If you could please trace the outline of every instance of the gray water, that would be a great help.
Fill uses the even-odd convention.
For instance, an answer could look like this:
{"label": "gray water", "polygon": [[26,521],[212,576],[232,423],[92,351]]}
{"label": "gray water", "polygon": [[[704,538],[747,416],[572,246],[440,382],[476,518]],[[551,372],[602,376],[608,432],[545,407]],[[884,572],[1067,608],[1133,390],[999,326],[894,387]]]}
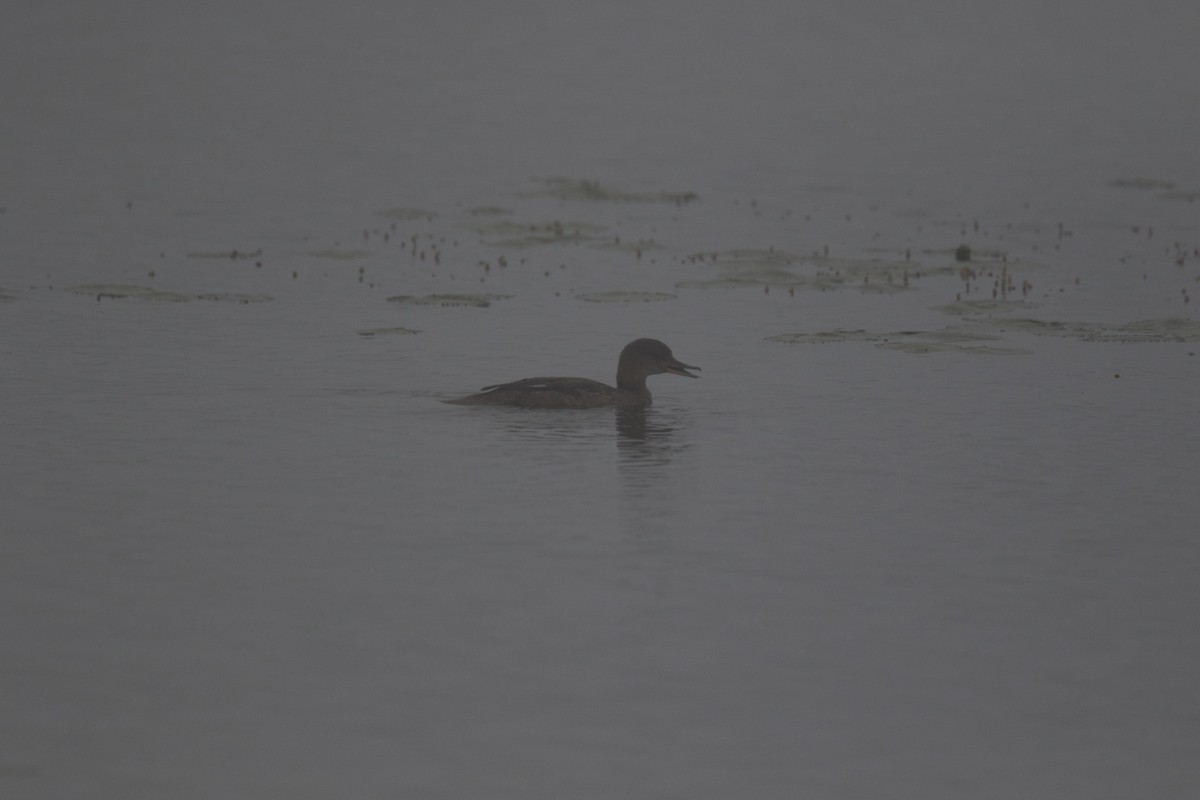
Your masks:
{"label": "gray water", "polygon": [[[1197,493],[1200,199],[1200,14],[1183,4],[1014,3],[590,4],[357,3],[12,4],[0,33],[0,372],[3,376],[0,527],[0,792],[4,797],[721,798],[1192,797],[1200,787]],[[619,348],[638,335],[664,339],[702,378],[652,377],[655,405],[644,413],[463,408],[437,402],[500,381],[553,373],[612,380]]]}

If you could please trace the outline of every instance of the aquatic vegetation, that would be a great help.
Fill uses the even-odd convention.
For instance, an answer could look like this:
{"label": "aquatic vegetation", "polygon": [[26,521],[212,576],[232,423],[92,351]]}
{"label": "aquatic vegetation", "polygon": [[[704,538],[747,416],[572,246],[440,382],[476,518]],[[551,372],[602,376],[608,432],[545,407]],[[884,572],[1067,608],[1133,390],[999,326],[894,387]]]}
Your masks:
{"label": "aquatic vegetation", "polygon": [[1077,339],[1085,342],[1124,343],[1200,342],[1200,322],[1179,318],[1165,318],[1114,324],[1046,321],[1029,318],[979,317],[966,320],[967,327],[928,331],[871,332],[862,329],[782,334],[766,337],[766,341],[790,344],[823,344],[858,341],[872,343],[881,348],[913,353],[926,353],[954,351],[986,355],[1007,355],[1029,353],[1025,349],[977,344],[1000,340],[1002,336],[980,331],[978,327],[985,327],[999,334],[1019,333]]}
{"label": "aquatic vegetation", "polygon": [[863,329],[847,330],[837,329],[830,331],[807,333],[782,334],[766,337],[766,341],[771,341],[792,344],[823,344],[850,341],[861,341],[884,344],[899,341],[909,341],[918,340],[943,344],[986,341],[995,341],[1001,337],[991,335],[952,330],[924,331],[872,332]]}
{"label": "aquatic vegetation", "polygon": [[424,296],[398,295],[385,298],[389,302],[413,305],[451,307],[466,306],[470,307],[487,308],[495,301],[512,298],[512,295],[502,294],[432,294]]}
{"label": "aquatic vegetation", "polygon": [[0,289],[0,302],[12,302],[17,300],[17,296],[5,290]]}
{"label": "aquatic vegetation", "polygon": [[568,201],[663,204],[685,205],[699,200],[699,194],[690,191],[680,192],[661,191],[657,192],[627,192],[607,187],[594,180],[551,177],[537,180],[544,188],[519,193],[524,197],[546,196]]}
{"label": "aquatic vegetation", "polygon": [[961,316],[1005,313],[1009,313],[1021,309],[1037,308],[1039,304],[1017,299],[981,299],[979,300],[959,300],[955,302],[931,307],[931,310],[939,311],[948,314]]}
{"label": "aquatic vegetation", "polygon": [[973,268],[979,270],[994,267],[996,270],[1008,265],[1008,256],[1005,251],[997,249],[987,249],[965,245],[961,245],[957,247],[922,249],[921,254],[948,258],[958,262],[970,262]]}
{"label": "aquatic vegetation", "polygon": [[844,269],[819,269],[814,276],[796,288],[810,288],[824,291],[836,289],[856,289],[862,292],[887,294],[904,291],[910,288],[910,275],[906,270],[897,275],[891,268],[882,266],[878,267],[863,266]]}
{"label": "aquatic vegetation", "polygon": [[511,215],[513,211],[507,208],[496,206],[479,206],[468,209],[467,213],[471,216],[500,216]]}
{"label": "aquatic vegetation", "polygon": [[914,354],[924,354],[944,352],[958,352],[976,355],[1014,355],[1029,354],[1029,350],[983,345],[977,343],[996,341],[1001,337],[992,335],[949,330],[929,331],[871,332],[862,329],[851,330],[838,330],[809,333],[781,334],[765,338],[769,341],[791,344],[826,344],[855,341],[872,343],[879,348]]}
{"label": "aquatic vegetation", "polygon": [[165,302],[183,302],[191,300],[192,296],[173,292],[157,290],[152,288],[138,285],[114,284],[88,284],[65,287],[65,291],[77,294],[94,296],[98,301],[104,299],[134,299]]}
{"label": "aquatic vegetation", "polygon": [[361,336],[366,337],[373,337],[379,335],[411,335],[420,333],[420,330],[403,327],[386,327],[365,329],[361,329],[356,332]]}
{"label": "aquatic vegetation", "polygon": [[1003,332],[1016,332],[1044,336],[1072,338],[1088,342],[1120,343],[1200,342],[1200,322],[1181,318],[1166,318],[1136,321],[1127,323],[1098,323],[1045,321],[1029,318],[1004,319],[996,318],[987,318],[976,322],[996,327]]}
{"label": "aquatic vegetation", "polygon": [[607,291],[609,292],[586,293],[575,295],[576,299],[582,300],[587,302],[602,303],[658,302],[675,299],[676,295],[658,292],[618,291]]}
{"label": "aquatic vegetation", "polygon": [[1141,343],[1168,342],[1189,342],[1200,341],[1200,322],[1181,318],[1165,318],[1137,321],[1116,325],[1092,325],[1082,338],[1086,341],[1100,342]]}
{"label": "aquatic vegetation", "polygon": [[95,296],[96,300],[111,299],[132,299],[163,302],[185,302],[193,300],[247,304],[270,302],[274,299],[271,295],[223,292],[202,293],[193,295],[159,290],[144,286],[121,284],[89,284],[65,287],[65,291],[77,294]]}
{"label": "aquatic vegetation", "polygon": [[988,346],[967,346],[958,344],[939,342],[904,341],[883,343],[876,346],[883,349],[895,350],[912,354],[926,354],[944,352],[952,352],[965,353],[969,355],[1027,355],[1033,352],[1025,349]]}
{"label": "aquatic vegetation", "polygon": [[725,277],[703,280],[687,280],[674,283],[675,288],[684,289],[731,289],[753,287],[760,287],[764,285],[761,281],[750,277],[729,276]]}
{"label": "aquatic vegetation", "polygon": [[855,289],[865,293],[885,294],[903,291],[909,288],[906,283],[888,279],[872,282],[868,276],[858,279],[842,274],[821,274],[814,276],[803,276],[783,271],[761,271],[754,274],[729,274],[715,279],[682,281],[675,284],[676,288],[702,289],[721,288],[768,287],[779,286],[793,291],[798,290],[831,291],[842,289]]}
{"label": "aquatic vegetation", "polygon": [[546,222],[525,224],[507,220],[501,220],[488,224],[473,225],[472,229],[483,238],[487,244],[511,247],[522,247],[552,244],[571,244],[600,242],[611,239],[608,226],[579,222],[567,222],[556,220]]}
{"label": "aquatic vegetation", "polygon": [[837,343],[849,341],[882,341],[886,339],[887,334],[868,333],[865,329],[848,330],[837,329],[830,331],[807,333],[797,333],[781,334],[765,337],[765,341],[789,344],[822,344]]}
{"label": "aquatic vegetation", "polygon": [[715,278],[680,281],[674,285],[678,288],[692,288],[696,289],[782,286],[792,291],[799,290],[828,291],[842,289],[854,289],[870,293],[893,293],[909,289],[911,280],[933,273],[951,271],[947,268],[924,270],[915,262],[877,259],[856,259],[834,258],[818,255],[804,256],[771,248],[767,249],[746,249],[694,254],[683,259],[690,263],[710,263],[719,267],[721,273]]}
{"label": "aquatic vegetation", "polygon": [[773,266],[793,264],[816,256],[806,256],[773,248],[736,248],[724,251],[714,251],[710,253],[700,252],[685,258],[685,261],[699,262],[703,263],[706,259],[711,262],[738,267],[747,266],[758,266],[769,265]]}
{"label": "aquatic vegetation", "polygon": [[216,293],[204,293],[195,295],[196,299],[201,300],[219,302],[231,302],[245,304],[271,302],[275,299],[271,295],[265,294],[253,294],[239,293],[220,292]]}

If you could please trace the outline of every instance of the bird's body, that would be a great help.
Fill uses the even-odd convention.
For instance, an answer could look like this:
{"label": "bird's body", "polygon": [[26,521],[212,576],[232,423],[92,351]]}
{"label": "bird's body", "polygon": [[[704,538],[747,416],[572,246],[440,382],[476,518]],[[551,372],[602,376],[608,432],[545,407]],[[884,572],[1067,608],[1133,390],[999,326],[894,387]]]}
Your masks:
{"label": "bird's body", "polygon": [[555,377],[531,378],[485,387],[477,394],[445,401],[452,404],[467,405],[505,405],[529,408],[560,408],[643,407],[651,404],[652,399],[646,384],[647,375],[669,373],[695,378],[688,370],[699,370],[676,360],[667,345],[653,339],[637,339],[623,349],[619,360],[616,388],[587,378]]}

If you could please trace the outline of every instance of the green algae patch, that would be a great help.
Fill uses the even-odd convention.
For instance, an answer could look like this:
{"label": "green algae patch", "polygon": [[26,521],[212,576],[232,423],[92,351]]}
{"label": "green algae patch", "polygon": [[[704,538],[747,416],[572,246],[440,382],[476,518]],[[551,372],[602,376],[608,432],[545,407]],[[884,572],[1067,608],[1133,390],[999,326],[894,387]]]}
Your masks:
{"label": "green algae patch", "polygon": [[1084,341],[1128,343],[1189,342],[1200,341],[1200,323],[1189,319],[1177,318],[1157,319],[1137,321],[1115,326],[1103,325],[1092,326],[1083,336]]}
{"label": "green algae patch", "polygon": [[803,261],[821,273],[839,275],[845,273],[853,278],[888,279],[901,280],[907,275],[909,279],[917,279],[934,275],[950,275],[957,272],[957,268],[949,265],[934,267],[923,266],[920,262],[908,260],[886,259],[863,259],[828,257],[809,257]]}
{"label": "green algae patch", "polygon": [[157,290],[152,288],[138,285],[114,284],[88,284],[66,287],[65,291],[77,294],[94,296],[98,301],[104,299],[132,299],[162,302],[185,302],[193,299],[189,295],[166,291]]}
{"label": "green algae patch", "polygon": [[822,344],[839,343],[849,341],[879,341],[884,334],[871,334],[863,329],[849,330],[836,329],[832,331],[805,333],[794,333],[773,335],[765,338],[766,341],[788,344]]}
{"label": "green algae patch", "polygon": [[1029,350],[992,344],[1015,332],[1048,337],[1071,338],[1084,342],[1131,343],[1200,342],[1200,322],[1181,318],[1164,318],[1116,324],[1046,321],[1029,318],[980,317],[970,319],[960,328],[926,331],[873,332],[862,329],[780,334],[766,337],[766,341],[788,344],[826,344],[848,342],[868,342],[880,348],[915,354],[947,352],[961,352],[973,355],[1012,355],[1029,354]]}
{"label": "green algae patch", "polygon": [[685,289],[734,289],[752,287],[761,287],[765,285],[759,280],[734,276],[702,280],[689,280],[677,282],[674,288]]}
{"label": "green algae patch", "polygon": [[948,314],[959,316],[1005,314],[1019,310],[1037,308],[1039,304],[1029,302],[1022,300],[992,299],[984,299],[982,300],[960,300],[953,303],[930,307],[933,310]]}
{"label": "green algae patch", "polygon": [[975,323],[989,325],[1005,333],[1012,332],[1026,333],[1043,336],[1080,337],[1087,331],[1088,326],[1077,323],[1069,323],[1053,321],[1045,321],[1024,317],[1013,318],[974,320]]}
{"label": "green algae patch", "polygon": [[697,252],[685,257],[684,261],[690,263],[709,263],[731,268],[747,268],[787,266],[816,256],[806,256],[770,247],[768,248],[737,248],[723,251]]}
{"label": "green algae patch", "polygon": [[1046,321],[1029,318],[988,319],[980,321],[1007,333],[1016,332],[1042,336],[1072,338],[1087,342],[1140,344],[1145,343],[1189,342],[1200,341],[1200,322],[1182,318],[1166,318],[1136,321],[1127,323],[1097,323]]}
{"label": "green algae patch", "polygon": [[826,344],[846,342],[864,342],[872,344],[879,348],[914,354],[927,354],[949,352],[956,352],[974,355],[1020,355],[1032,352],[1024,349],[1001,347],[985,343],[997,341],[1000,337],[993,335],[950,330],[928,331],[872,332],[863,329],[849,330],[836,329],[832,331],[784,334],[766,337],[767,341],[789,344]]}
{"label": "green algae patch", "polygon": [[213,293],[204,293],[195,295],[196,299],[204,301],[237,303],[244,304],[250,304],[272,302],[274,299],[271,295],[265,294],[235,293],[229,292],[217,292]]}
{"label": "green algae patch", "polygon": [[586,293],[575,295],[576,299],[594,303],[625,303],[648,302],[659,302],[676,299],[676,295],[658,292],[616,291]]}
{"label": "green algae patch", "polygon": [[9,302],[13,302],[18,299],[16,295],[0,288],[0,303]]}
{"label": "green algae patch", "polygon": [[843,273],[820,273],[812,275],[799,274],[793,271],[771,268],[757,268],[728,271],[717,278],[679,281],[675,284],[675,288],[688,289],[737,288],[756,287],[782,287],[794,291],[799,290],[818,291],[857,290],[864,293],[887,294],[905,291],[910,288],[907,277],[902,275],[898,278],[890,274],[872,277],[869,273],[861,276]]}
{"label": "green algae patch", "polygon": [[762,287],[778,286],[793,287],[808,283],[808,278],[790,269],[791,265],[801,262],[804,256],[772,248],[744,248],[722,251],[700,252],[684,257],[684,263],[711,265],[717,267],[718,273],[715,277],[681,281],[675,284],[676,288],[698,289]]}
{"label": "green algae patch", "polygon": [[418,208],[397,207],[397,208],[380,209],[375,212],[376,216],[386,219],[397,221],[423,221],[432,222],[438,213],[429,210]]}
{"label": "green algae patch", "polygon": [[952,330],[924,331],[873,332],[863,329],[848,330],[836,329],[831,331],[807,333],[781,334],[765,338],[769,341],[791,344],[823,344],[850,341],[860,341],[885,344],[900,341],[922,341],[941,344],[957,344],[970,342],[997,341],[1000,337],[994,335]]}
{"label": "green algae patch", "polygon": [[489,245],[512,247],[526,247],[559,244],[592,244],[612,240],[607,226],[581,222],[553,220],[547,222],[523,223],[510,220],[498,220],[490,223],[471,225],[472,229]]}
{"label": "green algae patch", "polygon": [[629,192],[606,186],[594,180],[559,177],[549,177],[535,181],[541,184],[541,188],[520,193],[524,197],[550,197],[565,201],[616,203],[664,204],[683,206],[699,200],[699,194],[689,191]]}
{"label": "green algae patch", "polygon": [[423,296],[405,295],[397,295],[386,298],[388,302],[412,305],[448,307],[470,307],[487,308],[495,301],[512,298],[512,295],[502,294],[432,294]]}
{"label": "green algae patch", "polygon": [[967,346],[959,344],[940,342],[902,341],[881,343],[876,346],[880,348],[921,355],[926,354],[948,352],[964,353],[970,355],[1031,355],[1032,351],[1019,348],[1010,348],[990,346]]}
{"label": "green algae patch", "polygon": [[[1002,250],[978,248],[963,244],[937,248],[925,248],[920,251],[921,255],[932,256],[961,264],[969,264],[976,267],[994,267],[998,269],[1009,264],[1007,252]],[[1013,261],[1014,266],[1020,262]]]}
{"label": "green algae patch", "polygon": [[420,333],[420,330],[396,326],[398,327],[387,327],[363,329],[357,331],[358,335],[368,338],[387,335],[412,335]]}
{"label": "green algae patch", "polygon": [[185,302],[193,300],[243,304],[253,304],[271,302],[274,298],[267,294],[220,292],[201,293],[192,295],[155,289],[138,285],[112,284],[88,284],[66,287],[65,291],[77,294],[93,296],[98,300],[109,299],[131,299],[162,302]]}
{"label": "green algae patch", "polygon": [[505,207],[495,206],[479,206],[468,209],[467,213],[473,217],[490,217],[511,215],[513,211]]}
{"label": "green algae patch", "polygon": [[830,291],[850,289],[866,293],[887,294],[909,290],[911,282],[927,275],[953,272],[947,268],[925,269],[915,262],[902,260],[834,258],[818,254],[804,255],[772,248],[745,248],[725,251],[700,252],[684,257],[684,263],[714,265],[719,271],[715,277],[686,280],[676,284],[676,288],[736,288],[752,286],[783,287],[791,290]]}

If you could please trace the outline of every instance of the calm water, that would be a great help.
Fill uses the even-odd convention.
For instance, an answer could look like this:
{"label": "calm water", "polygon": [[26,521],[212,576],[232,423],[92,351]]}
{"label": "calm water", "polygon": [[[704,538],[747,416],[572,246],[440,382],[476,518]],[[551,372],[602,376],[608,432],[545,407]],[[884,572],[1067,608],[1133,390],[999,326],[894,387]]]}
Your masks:
{"label": "calm water", "polygon": [[[953,4],[811,4],[754,10],[662,3],[631,10],[530,3],[498,9],[360,2],[282,12],[273,5],[121,10],[82,4],[22,4],[0,34],[0,99],[0,368],[4,382],[0,479],[0,791],[5,797],[772,798],[1184,797],[1200,789],[1197,493],[1200,255],[1197,11],[1021,3],[970,13]],[[437,402],[499,381],[551,373],[612,380],[618,350],[637,335],[661,338],[703,378],[653,377],[654,406],[644,413],[461,408]]]}

